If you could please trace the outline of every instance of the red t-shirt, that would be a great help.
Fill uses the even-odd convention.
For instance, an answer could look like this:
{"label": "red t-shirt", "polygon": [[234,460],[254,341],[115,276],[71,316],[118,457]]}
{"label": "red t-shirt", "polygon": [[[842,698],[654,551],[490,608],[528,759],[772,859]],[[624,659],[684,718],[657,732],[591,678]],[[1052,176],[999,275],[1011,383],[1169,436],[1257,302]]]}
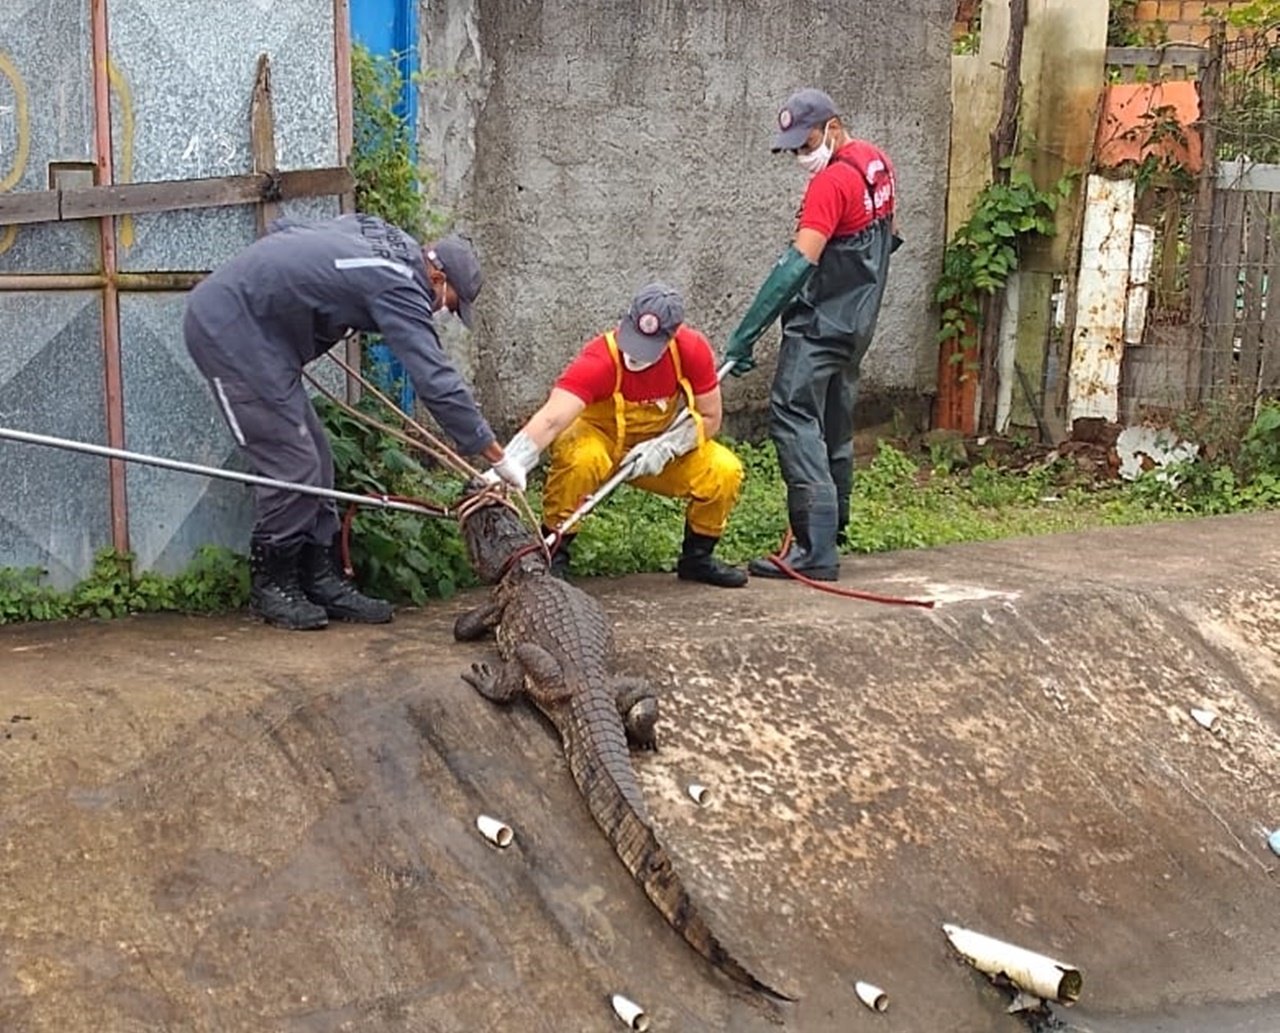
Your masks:
{"label": "red t-shirt", "polygon": [[849,236],[861,231],[874,222],[893,215],[896,201],[894,172],[888,157],[867,141],[852,140],[834,154],[828,166],[811,178],[800,210],[798,228],[814,229],[828,238]]}
{"label": "red t-shirt", "polygon": [[[613,397],[617,369],[603,334],[586,343],[579,354],[564,371],[554,385],[575,395],[587,405]],[[706,337],[692,328],[681,324],[675,335],[683,375],[688,380],[695,395],[707,394],[718,385],[714,351]],[[670,353],[664,352],[663,357],[652,366],[639,372],[634,372],[623,367],[621,390],[626,402],[647,403],[670,398],[681,392]]]}

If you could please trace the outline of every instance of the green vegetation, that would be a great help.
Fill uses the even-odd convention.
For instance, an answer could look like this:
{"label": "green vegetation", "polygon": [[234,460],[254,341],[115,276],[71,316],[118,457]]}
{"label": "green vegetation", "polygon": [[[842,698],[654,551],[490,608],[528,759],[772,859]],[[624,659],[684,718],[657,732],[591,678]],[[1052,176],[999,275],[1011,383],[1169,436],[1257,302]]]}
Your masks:
{"label": "green vegetation", "polygon": [[[1056,231],[1054,216],[1059,200],[1070,193],[1074,177],[1064,177],[1049,191],[1041,191],[1027,172],[1013,169],[1008,183],[990,182],[977,197],[968,220],[959,227],[944,251],[943,271],[934,296],[942,309],[942,325],[938,337],[940,342],[954,341],[961,349],[954,354],[957,361],[963,358],[963,350],[975,345],[981,324],[981,299],[1004,287],[1011,273],[1017,269],[1021,243],[1037,235],[1052,236]],[[1013,158],[1002,167],[1012,168]]]}
{"label": "green vegetation", "polygon": [[419,240],[425,239],[441,228],[443,220],[426,205],[422,192],[428,173],[414,160],[412,128],[396,110],[404,83],[396,62],[385,56],[374,54],[358,43],[352,51],[354,134],[351,168],[356,181],[356,207],[361,212],[377,215],[405,230]]}
{"label": "green vegetation", "polygon": [[[420,605],[430,598],[450,597],[458,587],[476,584],[455,526],[449,521],[418,517],[409,513],[361,508],[352,518],[350,540],[351,559],[362,588],[375,596]],[[324,398],[314,401],[329,436],[335,464],[335,479],[338,489],[359,494],[383,495],[438,502],[456,497],[460,488],[457,476],[425,468],[406,446],[387,435],[364,424]],[[387,417],[375,401],[365,398],[357,408],[378,419]]]}
{"label": "green vegetation", "polygon": [[1135,47],[1159,45],[1167,40],[1167,27],[1162,21],[1147,22],[1138,20],[1137,15],[1138,0],[1110,0],[1107,30],[1107,45],[1114,47]]}
{"label": "green vegetation", "polygon": [[[1200,460],[1144,475],[1134,483],[1098,479],[1069,457],[1050,452],[1020,453],[1022,443],[990,438],[984,446],[947,440],[928,447],[884,441],[856,475],[847,553],[867,553],[1280,507],[1280,403],[1267,403],[1241,433],[1238,417],[1205,412],[1174,430],[1202,445]],[[202,614],[237,609],[247,601],[248,577],[246,561],[223,550],[207,548],[183,574],[171,578],[133,572],[132,557],[107,551],[100,554],[90,577],[67,593],[43,585],[40,570],[0,570],[0,623],[80,617],[110,617],[168,610]],[[421,604],[475,583],[453,523],[364,509],[354,519],[352,556],[364,588],[401,603]],[[574,572],[581,577],[673,569],[683,531],[682,504],[623,486],[585,522],[574,548]],[[322,401],[320,408],[332,440],[339,485],[346,490],[441,500],[457,494],[457,478],[422,466],[396,442]],[[786,527],[785,492],[771,446],[731,443],[747,469],[744,490],[719,551],[726,560],[739,563],[778,548]]]}
{"label": "green vegetation", "polygon": [[135,613],[170,611],[198,614],[225,612],[245,606],[249,592],[248,561],[223,548],[207,547],[201,549],[187,570],[171,578],[152,573],[134,573],[134,555],[108,549],[98,552],[90,576],[67,592],[59,592],[44,583],[44,570],[0,568],[0,624],[37,620],[77,618],[113,618]]}

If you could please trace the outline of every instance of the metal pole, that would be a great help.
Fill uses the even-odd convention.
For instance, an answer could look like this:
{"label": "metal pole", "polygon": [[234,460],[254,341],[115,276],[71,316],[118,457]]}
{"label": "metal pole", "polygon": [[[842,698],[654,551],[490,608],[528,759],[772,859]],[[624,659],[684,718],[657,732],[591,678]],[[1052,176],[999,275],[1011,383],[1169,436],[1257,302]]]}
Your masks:
{"label": "metal pole", "polygon": [[367,507],[400,511],[447,519],[448,514],[411,503],[394,500],[384,495],[366,496],[309,485],[277,480],[257,475],[137,453],[115,448],[0,427],[0,439],[7,439],[23,443],[48,446],[213,478],[290,491]]}
{"label": "metal pole", "polygon": [[[555,543],[557,535],[561,535],[580,522],[621,484],[628,479],[630,465],[624,460],[612,477],[593,493],[587,496],[579,507],[567,517],[556,532],[546,537],[545,544],[549,547]],[[691,417],[687,406],[677,416],[668,427],[665,433],[675,428]],[[717,381],[721,383],[736,363],[731,361],[723,364],[717,371]]]}

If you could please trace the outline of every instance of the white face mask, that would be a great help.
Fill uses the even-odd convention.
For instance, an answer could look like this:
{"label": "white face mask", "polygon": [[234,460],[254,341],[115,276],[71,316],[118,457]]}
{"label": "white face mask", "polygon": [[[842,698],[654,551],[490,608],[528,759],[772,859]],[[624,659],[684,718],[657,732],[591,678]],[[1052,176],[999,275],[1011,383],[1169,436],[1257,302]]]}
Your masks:
{"label": "white face mask", "polygon": [[661,359],[661,355],[657,358],[648,362],[641,362],[633,358],[626,353],[622,353],[622,357],[625,368],[632,372],[640,372],[653,366]]}
{"label": "white face mask", "polygon": [[441,319],[447,319],[453,316],[453,312],[448,308],[446,303],[447,291],[447,280],[441,280],[439,288],[436,292],[437,305],[434,311],[434,315]]}
{"label": "white face mask", "polygon": [[796,155],[796,161],[802,168],[812,176],[826,168],[832,158],[833,150],[827,141],[828,130],[825,126],[822,143],[812,151]]}

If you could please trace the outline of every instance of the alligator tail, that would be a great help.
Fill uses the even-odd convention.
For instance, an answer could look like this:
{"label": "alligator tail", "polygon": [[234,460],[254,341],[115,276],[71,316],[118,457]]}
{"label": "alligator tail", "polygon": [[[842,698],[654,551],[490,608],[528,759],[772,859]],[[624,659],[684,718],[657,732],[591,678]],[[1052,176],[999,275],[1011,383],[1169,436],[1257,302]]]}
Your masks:
{"label": "alligator tail", "polygon": [[[618,856],[668,922],[699,954],[732,979],[760,993],[782,1001],[796,999],[771,987],[747,970],[716,937],[693,903],[668,854],[644,818],[640,815],[610,770],[613,765],[594,763],[576,764],[571,756],[577,751],[570,747],[571,770],[595,820],[605,833]],[[627,771],[633,781],[628,758]]]}

